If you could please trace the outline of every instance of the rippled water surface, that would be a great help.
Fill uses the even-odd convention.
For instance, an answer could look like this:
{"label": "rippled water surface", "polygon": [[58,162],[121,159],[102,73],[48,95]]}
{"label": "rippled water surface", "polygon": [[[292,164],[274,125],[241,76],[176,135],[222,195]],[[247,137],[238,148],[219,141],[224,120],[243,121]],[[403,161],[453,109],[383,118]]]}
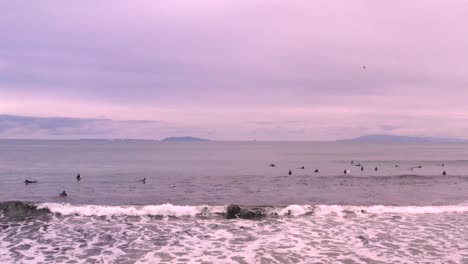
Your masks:
{"label": "rippled water surface", "polygon": [[[204,204],[217,205],[236,203],[247,205],[330,204],[384,204],[391,205],[426,204],[449,204],[468,201],[468,160],[468,144],[434,144],[424,143],[400,144],[332,142],[169,142],[146,141],[0,141],[0,200],[20,200],[40,202],[61,202],[57,195],[64,189],[69,195],[66,202],[76,204],[159,204],[166,203],[196,205]],[[38,184],[24,185],[24,179],[37,180]],[[77,173],[81,174],[82,180],[78,182],[74,179]],[[135,181],[146,177],[146,185]],[[344,169],[350,169],[350,175],[343,176]],[[442,178],[443,169],[449,174]],[[269,167],[272,162],[277,167]],[[288,175],[290,169],[293,175]]]}

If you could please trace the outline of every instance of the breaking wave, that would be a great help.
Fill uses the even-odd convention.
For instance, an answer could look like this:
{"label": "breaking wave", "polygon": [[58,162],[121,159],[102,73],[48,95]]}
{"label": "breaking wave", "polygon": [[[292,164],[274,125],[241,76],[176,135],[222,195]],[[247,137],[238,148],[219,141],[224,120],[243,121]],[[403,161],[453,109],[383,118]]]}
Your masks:
{"label": "breaking wave", "polygon": [[39,208],[44,208],[50,210],[51,212],[63,215],[99,216],[172,216],[176,217],[193,216],[203,215],[220,214],[224,212],[225,208],[224,206],[181,206],[169,204],[136,206],[116,206],[94,205],[74,205],[63,203],[43,203],[36,206]]}
{"label": "breaking wave", "polygon": [[[91,205],[78,205],[51,203],[38,204],[38,209],[47,209],[54,213],[65,215],[100,216],[163,216],[186,217],[200,216],[223,215],[227,213],[228,206],[181,206],[169,204],[137,206],[113,206]],[[388,213],[395,214],[427,214],[468,212],[468,205],[421,206],[385,206],[381,205],[367,206],[320,205],[290,205],[285,207],[240,207],[246,210],[255,210],[260,212],[265,216],[298,216],[310,214],[316,215],[343,214],[355,213],[358,214],[384,214]]]}
{"label": "breaking wave", "polygon": [[[14,217],[32,217],[47,214],[56,214],[64,216],[76,215],[83,216],[93,216],[100,217],[107,216],[111,217],[126,216],[146,216],[179,217],[194,217],[227,216],[230,214],[230,205],[218,206],[199,205],[197,206],[184,206],[168,204],[154,205],[128,205],[118,206],[96,205],[74,205],[66,203],[40,203],[36,204],[28,202],[0,202],[0,213],[5,216]],[[382,205],[364,206],[328,205],[292,205],[279,207],[269,206],[256,207],[244,206],[237,206],[243,212],[246,217],[239,216],[237,217],[244,218],[274,217],[312,215],[316,216],[333,215],[343,215],[354,214],[358,215],[371,214],[429,214],[452,213],[463,213],[468,212],[468,204],[461,204],[457,205],[425,206],[386,206]]]}

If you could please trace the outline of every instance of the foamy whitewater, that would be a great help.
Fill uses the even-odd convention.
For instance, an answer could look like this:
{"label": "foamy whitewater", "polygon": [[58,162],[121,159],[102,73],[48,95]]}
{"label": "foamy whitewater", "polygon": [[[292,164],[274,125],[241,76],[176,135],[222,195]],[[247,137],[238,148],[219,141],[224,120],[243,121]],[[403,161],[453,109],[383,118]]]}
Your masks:
{"label": "foamy whitewater", "polygon": [[[468,144],[379,144],[287,142],[216,142],[188,143],[89,141],[0,141],[0,263],[468,263],[468,174],[468,161],[464,160]],[[59,198],[58,193],[67,190],[68,198]],[[23,184],[25,179],[39,181],[34,184]],[[80,182],[75,179],[77,172],[83,176]],[[352,172],[343,176],[344,168]],[[145,177],[146,184],[136,181]],[[444,169],[448,175],[440,175]]]}
{"label": "foamy whitewater", "polygon": [[27,263],[49,263],[53,262],[76,263],[271,263],[408,263],[466,263],[468,259],[467,237],[468,205],[446,206],[405,206],[399,207],[387,206],[292,205],[282,208],[269,208],[260,220],[225,219],[226,206],[175,206],[170,204],[141,206],[100,206],[90,205],[78,206],[67,204],[44,203],[36,205],[38,209],[45,208],[51,212],[19,222],[11,222],[2,217],[0,261],[4,263],[22,262]]}

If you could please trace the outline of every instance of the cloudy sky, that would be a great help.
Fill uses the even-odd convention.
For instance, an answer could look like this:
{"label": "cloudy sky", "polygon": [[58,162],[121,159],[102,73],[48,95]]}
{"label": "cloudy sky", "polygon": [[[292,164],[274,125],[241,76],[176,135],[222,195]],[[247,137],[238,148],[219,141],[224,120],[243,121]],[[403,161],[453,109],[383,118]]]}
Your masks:
{"label": "cloudy sky", "polygon": [[399,0],[389,1],[361,0],[321,0],[287,1],[267,0],[129,1],[112,0],[50,1],[0,0],[0,138],[158,138],[187,135],[223,140],[332,140],[370,134],[385,134],[468,138],[468,1]]}

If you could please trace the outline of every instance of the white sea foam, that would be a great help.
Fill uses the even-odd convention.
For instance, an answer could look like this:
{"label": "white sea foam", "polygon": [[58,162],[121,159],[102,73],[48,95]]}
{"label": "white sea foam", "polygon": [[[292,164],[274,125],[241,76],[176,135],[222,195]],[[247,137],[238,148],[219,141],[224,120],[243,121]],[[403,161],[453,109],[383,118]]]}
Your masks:
{"label": "white sea foam", "polygon": [[203,215],[224,212],[225,210],[224,206],[181,206],[169,204],[137,206],[115,206],[93,205],[73,205],[65,203],[43,203],[38,205],[38,208],[46,208],[54,213],[58,213],[62,215],[100,216],[173,216],[177,217]]}
{"label": "white sea foam", "polygon": [[[42,204],[52,210],[72,213],[70,217],[48,219],[42,225],[40,221],[26,221],[5,226],[0,235],[0,263],[12,263],[65,262],[71,260],[87,263],[200,263],[204,262],[223,263],[310,263],[311,258],[320,263],[360,263],[364,262],[393,263],[468,263],[468,258],[464,244],[468,235],[468,228],[463,228],[468,218],[467,206],[424,206],[419,208],[382,206],[327,206],[293,205],[277,208],[265,207],[266,213],[301,216],[297,217],[266,218],[261,221],[242,221],[219,218],[172,218],[154,219],[145,217],[127,218],[76,217],[72,215],[80,210],[69,208],[83,208],[87,207],[65,204]],[[100,216],[112,211],[122,213],[123,206],[101,206]],[[125,206],[137,211],[148,206]],[[350,212],[355,212],[355,217],[339,217]],[[224,206],[208,208],[226,210]],[[393,218],[394,214],[402,214],[400,218]],[[92,211],[88,209],[87,214],[93,215]],[[159,210],[157,215],[167,211]],[[187,212],[199,208],[195,206]],[[369,213],[361,213],[362,208]],[[179,206],[165,205],[170,208]]]}
{"label": "white sea foam", "polygon": [[314,214],[318,215],[333,214],[341,214],[349,212],[361,214],[367,213],[374,214],[384,214],[388,213],[397,214],[427,214],[450,213],[459,213],[468,212],[468,205],[464,204],[459,205],[430,206],[385,206],[381,205],[367,206],[352,206],[330,205],[321,205],[315,206],[314,210]]}
{"label": "white sea foam", "polygon": [[[227,206],[209,206],[205,205],[193,206],[184,206],[168,204],[138,206],[134,205],[116,206],[94,205],[73,205],[65,203],[43,203],[38,205],[38,209],[47,208],[52,212],[64,215],[99,216],[169,216],[180,217],[207,216],[219,214],[226,212]],[[385,206],[381,205],[367,206],[326,205],[291,205],[284,207],[266,207],[265,212],[266,216],[272,215],[287,216],[299,216],[308,214],[319,215],[324,215],[333,214],[340,215],[352,213],[359,214],[427,214],[450,213],[459,213],[468,212],[468,204],[462,204],[458,205],[430,206]]]}
{"label": "white sea foam", "polygon": [[459,205],[426,206],[385,206],[381,205],[365,206],[330,205],[290,205],[286,207],[275,208],[269,213],[275,213],[281,216],[285,216],[289,215],[294,216],[298,216],[307,214],[320,215],[336,214],[341,215],[349,213],[362,214],[428,214],[451,213],[461,213],[468,212],[468,204],[461,204]]}
{"label": "white sea foam", "polygon": [[298,216],[306,214],[312,212],[313,207],[309,205],[290,205],[284,208],[276,208],[276,210],[274,210],[277,214],[282,216],[289,215]]}

